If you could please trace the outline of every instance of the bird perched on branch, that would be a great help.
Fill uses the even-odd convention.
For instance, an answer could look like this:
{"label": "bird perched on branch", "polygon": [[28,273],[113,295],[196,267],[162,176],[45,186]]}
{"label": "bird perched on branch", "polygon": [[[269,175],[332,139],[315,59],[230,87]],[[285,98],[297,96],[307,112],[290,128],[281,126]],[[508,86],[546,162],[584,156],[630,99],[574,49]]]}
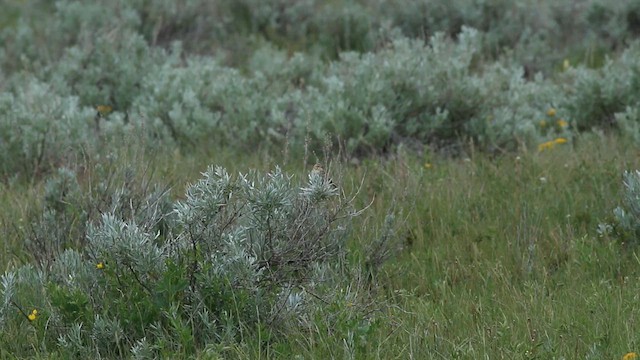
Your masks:
{"label": "bird perched on branch", "polygon": [[320,163],[316,163],[313,167],[313,168],[311,172],[311,176],[316,176],[320,177],[323,181],[325,183],[330,184],[333,188],[337,188],[337,187],[330,177],[329,178],[324,168]]}
{"label": "bird perched on branch", "polygon": [[312,175],[319,176],[323,178],[324,178],[325,174],[325,171],[323,167],[320,163],[316,163],[313,167],[312,171],[311,172]]}

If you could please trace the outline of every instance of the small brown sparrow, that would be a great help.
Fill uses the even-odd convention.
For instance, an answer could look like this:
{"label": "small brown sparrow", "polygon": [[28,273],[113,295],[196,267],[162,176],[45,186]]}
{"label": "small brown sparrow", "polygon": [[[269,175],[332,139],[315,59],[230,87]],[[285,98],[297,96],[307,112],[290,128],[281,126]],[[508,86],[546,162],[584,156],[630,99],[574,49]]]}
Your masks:
{"label": "small brown sparrow", "polygon": [[331,178],[328,177],[323,166],[319,163],[316,163],[313,167],[311,174],[314,176],[318,176],[322,178],[324,182],[329,183],[332,187],[336,187],[335,183],[333,182]]}
{"label": "small brown sparrow", "polygon": [[312,175],[320,176],[320,177],[324,178],[325,174],[325,171],[323,167],[320,163],[316,163],[313,167],[312,172],[311,170]]}

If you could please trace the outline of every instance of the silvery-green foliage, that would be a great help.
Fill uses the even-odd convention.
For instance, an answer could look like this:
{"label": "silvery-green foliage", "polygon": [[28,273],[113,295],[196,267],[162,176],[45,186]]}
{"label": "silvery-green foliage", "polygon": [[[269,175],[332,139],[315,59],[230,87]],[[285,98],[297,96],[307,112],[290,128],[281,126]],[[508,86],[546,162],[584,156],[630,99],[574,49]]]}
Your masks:
{"label": "silvery-green foliage", "polygon": [[623,200],[621,206],[616,207],[613,211],[613,224],[604,223],[599,225],[599,231],[602,236],[609,236],[613,235],[622,241],[637,245],[640,241],[640,170],[633,171],[625,171],[623,175]]}
{"label": "silvery-green foliage", "polygon": [[106,184],[107,188],[97,192],[84,200],[84,205],[96,216],[96,212],[105,213],[110,213],[122,220],[139,224],[145,232],[152,232],[159,236],[164,236],[170,221],[168,215],[171,211],[172,203],[169,196],[169,191],[168,187],[162,187],[157,184],[153,185],[149,183],[150,179],[138,179],[134,170],[130,167],[125,173],[126,178],[124,186],[110,188],[115,184]]}
{"label": "silvery-green foliage", "polygon": [[[323,67],[321,61],[316,57],[303,53],[299,52],[289,55],[284,51],[275,47],[271,43],[266,43],[259,46],[254,52],[248,62],[249,69],[254,73],[261,73],[270,81],[276,81],[289,82],[289,85],[303,87],[307,84],[317,84],[319,75]],[[273,84],[271,86],[282,87],[282,84]]]}
{"label": "silvery-green foliage", "polygon": [[0,326],[5,326],[6,324],[7,316],[10,310],[13,305],[11,300],[14,298],[16,290],[16,275],[14,271],[9,271],[4,273],[1,278],[0,283],[2,286],[2,303],[0,309]]}
{"label": "silvery-green foliage", "polygon": [[41,2],[32,6],[35,11],[22,11],[15,27],[9,27],[2,33],[2,39],[7,43],[13,45],[2,55],[1,64],[11,69],[26,67],[31,70],[41,68],[49,63],[58,61],[67,47],[77,45],[86,48],[91,47],[94,40],[98,34],[110,32],[114,29],[134,29],[139,22],[139,17],[125,2],[117,1],[112,2],[106,1],[90,2],[67,0],[52,2]]}
{"label": "silvery-green foliage", "polygon": [[607,128],[616,127],[615,114],[624,112],[627,107],[636,107],[639,103],[636,95],[640,89],[640,44],[634,43],[626,49],[618,59],[608,59],[602,68],[596,69],[589,69],[582,67],[572,69],[569,73],[573,78],[573,88],[570,95],[563,99],[566,103],[565,106],[569,111],[571,119],[576,123],[578,130],[590,130],[594,128]]}
{"label": "silvery-green foliage", "polygon": [[[365,54],[343,53],[340,60],[331,63],[321,83],[299,94],[296,131],[305,130],[318,142],[330,133],[346,140],[347,149],[353,152],[374,151],[401,139],[413,139],[422,142],[435,142],[445,146],[457,140],[461,135],[476,138],[482,146],[492,147],[515,143],[517,138],[535,139],[538,135],[532,123],[549,107],[549,101],[559,94],[541,76],[527,82],[521,68],[496,66],[479,69],[474,60],[481,46],[482,33],[464,27],[456,42],[449,40],[441,32],[431,37],[428,44],[400,37],[378,52]],[[295,138],[304,138],[299,132]]]}
{"label": "silvery-green foliage", "polygon": [[141,168],[139,159],[133,158],[125,152],[111,151],[96,156],[99,161],[92,170],[92,178],[93,182],[83,193],[80,204],[76,205],[91,215],[89,220],[96,222],[100,220],[101,213],[110,213],[124,221],[136,223],[146,231],[155,233],[163,228],[168,220],[166,215],[171,212],[173,203],[170,197],[170,189],[160,181],[154,178],[154,173],[143,163]]}
{"label": "silvery-green foliage", "polygon": [[150,344],[146,337],[141,338],[143,339],[138,339],[135,344],[131,348],[131,354],[133,359],[138,360],[144,360],[153,359],[157,358],[153,348],[152,344]]}
{"label": "silvery-green foliage", "polygon": [[[591,128],[587,123],[613,123],[615,114],[636,103],[630,95],[636,90],[634,68],[637,56],[633,48],[604,70],[615,74],[609,82],[598,70],[586,70],[577,65],[567,73],[562,89],[525,67],[508,62],[487,66],[482,55],[492,34],[460,25],[454,42],[444,33],[435,32],[426,42],[400,36],[392,31],[384,34],[389,38],[370,53],[342,52],[338,60],[325,65],[314,56],[297,54],[291,57],[272,43],[257,42],[262,45],[247,62],[251,66],[243,71],[223,66],[208,57],[195,57],[175,45],[169,55],[147,43],[163,36],[163,14],[196,10],[197,1],[178,6],[164,2],[154,9],[144,2],[90,5],[61,2],[58,11],[65,12],[59,23],[78,25],[86,35],[74,36],[50,65],[34,69],[57,93],[78,96],[85,106],[110,105],[114,112],[85,119],[85,137],[98,136],[109,144],[130,132],[142,137],[149,146],[161,147],[165,145],[200,146],[204,143],[238,147],[286,145],[298,150],[308,145],[317,151],[328,136],[337,139],[345,149],[356,155],[387,151],[398,143],[431,144],[449,147],[461,138],[472,138],[483,147],[492,150],[543,141],[552,136],[569,137],[570,133],[541,133],[535,124],[549,105],[557,108],[581,129]],[[356,17],[341,24],[352,30],[377,22],[367,18],[376,15],[375,5],[348,5],[344,11]],[[273,19],[280,27],[290,9],[278,8],[284,3],[276,1],[263,4],[249,11]],[[91,5],[97,8],[85,10],[93,17],[102,5],[117,14],[116,19],[98,21],[94,27],[76,16]],[[323,23],[336,5],[308,4],[320,10],[311,23]],[[467,18],[505,5],[501,2],[479,10],[468,4]],[[532,9],[548,15],[550,5],[546,3]],[[528,5],[519,2],[514,11],[520,15]],[[186,32],[192,31],[188,24],[181,24]],[[324,35],[336,40],[329,29]],[[135,32],[141,25],[145,36]],[[113,30],[98,31],[106,26]]]}
{"label": "silvery-green foliage", "polygon": [[[250,45],[257,36],[284,48],[307,51],[332,58],[340,51],[351,50],[367,52],[383,42],[376,35],[380,27],[399,28],[406,37],[427,38],[440,31],[454,38],[463,26],[474,27],[487,34],[480,51],[487,59],[510,49],[521,64],[534,72],[541,70],[548,75],[567,55],[583,53],[592,49],[617,50],[638,32],[638,6],[633,2],[608,3],[601,0],[561,1],[494,0],[489,2],[473,0],[396,0],[392,2],[375,0],[322,2],[314,0],[222,1],[190,0],[177,3],[166,0],[150,1],[65,1],[54,2],[38,1],[28,4],[29,11],[19,11],[13,1],[7,1],[2,5],[9,24],[2,37],[5,53],[0,60],[7,68],[31,67],[58,60],[66,47],[73,46],[90,47],[93,40],[100,34],[123,30],[140,33],[151,45],[164,47],[174,41],[182,41],[189,52],[200,54],[238,50]],[[247,59],[241,55],[233,54],[241,64]]]}
{"label": "silvery-green foliage", "polygon": [[283,255],[282,250],[283,243],[287,241],[287,228],[290,224],[294,210],[295,194],[291,182],[291,178],[282,173],[281,169],[277,168],[265,176],[254,173],[242,178],[243,192],[248,209],[248,216],[246,222],[249,249],[258,259],[263,267],[267,267],[266,271],[270,271],[271,261],[277,262],[285,260],[277,258]]}
{"label": "silvery-green foliage", "polygon": [[30,176],[47,169],[54,164],[63,162],[66,155],[84,146],[88,146],[92,141],[91,123],[94,113],[91,109],[80,107],[77,98],[60,96],[48,85],[28,77],[10,92],[0,93],[0,172],[5,175],[19,173]]}
{"label": "silvery-green foliage", "polygon": [[87,358],[93,356],[94,350],[87,343],[85,330],[82,328],[84,327],[82,323],[73,323],[65,334],[60,335],[57,340],[57,344],[69,358]]}
{"label": "silvery-green foliage", "polygon": [[640,145],[640,105],[635,106],[629,106],[622,112],[614,114],[615,122],[622,134],[624,136],[631,139],[636,144]]}
{"label": "silvery-green foliage", "polygon": [[612,225],[607,223],[599,223],[597,227],[596,232],[598,233],[599,237],[605,237],[609,236],[613,234],[614,230]]}
{"label": "silvery-green foliage", "polygon": [[526,81],[522,68],[518,66],[507,66],[496,64],[486,69],[479,86],[484,102],[482,115],[477,117],[470,127],[469,132],[478,139],[480,144],[491,150],[498,148],[514,150],[518,145],[530,145],[555,138],[560,136],[569,137],[569,133],[559,134],[555,132],[546,136],[542,132],[539,123],[544,117],[547,109],[553,106],[555,101],[562,92],[561,88],[539,74],[532,79]]}
{"label": "silvery-green foliage", "polygon": [[80,187],[77,181],[75,172],[70,169],[63,167],[57,169],[56,175],[51,178],[45,183],[44,194],[45,205],[47,208],[54,209],[58,211],[63,211],[65,206],[74,202],[74,200],[81,196],[80,191]]}
{"label": "silvery-green foliage", "polygon": [[78,246],[83,239],[77,238],[80,234],[74,226],[73,221],[81,221],[85,219],[83,215],[76,216],[67,214],[51,209],[46,209],[31,223],[27,224],[24,233],[25,248],[29,249],[35,259],[40,263],[47,264],[54,260],[59,253],[64,249],[73,246]]}
{"label": "silvery-green foliage", "polygon": [[[405,35],[410,37],[431,36],[438,32],[442,32],[448,35],[453,35],[457,33],[462,25],[466,24],[470,26],[479,27],[481,20],[480,18],[484,15],[482,5],[468,0],[456,0],[450,1],[438,0],[432,1],[398,0],[388,1],[380,0],[371,2],[377,6],[377,13],[386,13],[388,17]],[[501,3],[500,1],[494,3],[494,6]]]}
{"label": "silvery-green foliage", "polygon": [[282,294],[286,294],[286,305],[289,311],[294,311],[294,312],[301,309],[304,305],[304,293],[300,291],[287,291],[282,293]]}
{"label": "silvery-green foliage", "polygon": [[389,213],[385,218],[381,228],[381,233],[368,244],[365,252],[366,256],[365,263],[368,269],[373,275],[392,255],[396,253],[396,249],[393,249],[394,242],[392,241],[394,237],[395,225],[397,221],[395,214]]}
{"label": "silvery-green foliage", "polygon": [[640,171],[637,170],[633,172],[629,171],[624,173],[624,184],[625,188],[624,195],[625,196],[624,201],[625,207],[629,210],[629,215],[635,219],[634,224],[636,227],[640,226]]}
{"label": "silvery-green foliage", "polygon": [[125,272],[129,271],[136,274],[142,280],[147,280],[164,270],[165,260],[167,256],[167,251],[164,247],[157,244],[155,240],[158,234],[147,233],[133,222],[126,223],[112,214],[103,214],[101,224],[88,226],[87,243],[91,256],[95,263],[102,261],[107,262],[111,261],[113,266]]}
{"label": "silvery-green foliage", "polygon": [[96,314],[91,331],[90,337],[93,344],[95,344],[96,351],[101,354],[117,354],[116,350],[122,346],[122,343],[126,338],[124,331],[118,319],[112,319],[106,318],[98,314]]}
{"label": "silvery-green foliage", "polygon": [[179,144],[187,144],[212,137],[214,130],[223,127],[220,121],[221,113],[217,112],[216,94],[226,89],[230,78],[237,74],[235,71],[218,66],[214,60],[190,60],[187,65],[182,67],[169,63],[163,66],[143,79],[141,92],[134,104],[134,112],[143,115],[151,129],[159,128]]}
{"label": "silvery-green foliage", "polygon": [[[188,187],[185,198],[174,205],[174,219],[165,224],[170,228],[162,233],[156,230],[158,221],[167,216],[159,203],[154,201],[127,215],[115,206],[87,226],[83,247],[54,254],[55,259],[38,268],[26,265],[3,276],[0,309],[0,325],[4,330],[21,323],[32,308],[39,311],[38,320],[53,326],[45,334],[44,342],[50,345],[55,341],[66,356],[83,357],[94,355],[120,357],[129,352],[149,352],[163,346],[183,346],[185,341],[199,345],[211,341],[234,341],[243,327],[262,322],[281,328],[301,323],[293,319],[305,311],[310,318],[317,304],[308,307],[305,291],[333,297],[333,288],[343,285],[345,246],[352,219],[358,214],[330,180],[314,172],[302,186],[278,168],[265,175],[256,171],[232,176],[222,167],[210,167],[199,181]],[[58,178],[51,181],[48,190],[50,207],[58,206],[61,193],[73,187],[74,174],[62,169]],[[124,196],[116,191],[112,203],[119,204]],[[15,306],[24,312],[15,316]],[[287,293],[299,294],[291,299]],[[147,339],[148,347],[140,341]]]}
{"label": "silvery-green foliage", "polygon": [[45,189],[43,206],[27,216],[27,221],[20,229],[20,236],[24,237],[27,248],[39,263],[48,264],[55,259],[57,255],[67,248],[82,248],[85,244],[85,236],[88,224],[99,222],[101,213],[109,213],[124,221],[138,223],[144,227],[143,231],[163,237],[168,236],[170,220],[167,215],[171,212],[172,203],[169,199],[168,189],[149,184],[150,179],[138,176],[131,166],[123,169],[108,169],[98,166],[94,172],[97,183],[90,186],[88,191],[82,189],[78,183],[75,172],[67,168],[60,168],[45,184]]}
{"label": "silvery-green foliage", "polygon": [[11,323],[24,321],[27,314],[36,308],[40,313],[44,313],[48,307],[45,285],[47,280],[47,274],[31,265],[27,264],[4,274],[1,281],[3,289],[2,295],[3,301],[0,316],[0,325],[9,327]]}
{"label": "silvery-green foliage", "polygon": [[143,79],[140,95],[135,101],[133,109],[136,114],[140,114],[150,122],[153,129],[164,128],[164,133],[170,135],[178,144],[187,145],[205,142],[224,144],[231,139],[236,139],[234,145],[240,147],[262,142],[269,126],[267,122],[272,98],[270,84],[259,73],[252,77],[242,76],[238,70],[218,65],[213,59],[201,58],[193,58],[183,66],[167,63]]}
{"label": "silvery-green foliage", "polygon": [[59,254],[48,270],[48,280],[68,289],[78,290],[83,292],[90,293],[96,286],[96,278],[95,265],[87,262],[86,259],[81,252],[72,249],[68,249]]}
{"label": "silvery-green foliage", "polygon": [[540,71],[547,75],[556,71],[563,59],[596,49],[616,49],[637,34],[637,5],[632,2],[608,2],[600,0],[568,1],[557,1],[553,0],[531,1],[496,0],[492,1],[460,0],[379,0],[370,2],[378,19],[382,17],[400,29],[404,35],[413,38],[428,37],[440,31],[450,36],[456,36],[463,26],[473,27],[486,34],[482,44],[481,52],[485,58],[491,58],[507,50],[513,59],[533,73]]}
{"label": "silvery-green foliage", "polygon": [[[441,32],[430,38],[428,46],[406,39],[401,39],[394,42],[394,52],[381,52],[382,70],[388,84],[394,89],[393,96],[386,99],[386,108],[393,109],[392,118],[401,122],[397,128],[398,134],[429,141],[435,137],[443,141],[449,141],[456,132],[465,132],[466,123],[474,117],[481,108],[482,101],[480,97],[478,83],[471,80],[473,76],[471,62],[478,49],[478,32],[472,29],[463,29],[456,43],[451,43]],[[436,122],[431,121],[445,115],[447,117]]]}
{"label": "silvery-green foliage", "polygon": [[245,229],[240,228],[230,233],[223,234],[221,240],[221,245],[218,251],[213,252],[210,256],[211,268],[212,273],[218,278],[227,279],[234,287],[241,288],[254,288],[256,284],[260,279],[263,269],[258,268],[256,261],[256,257],[248,251],[247,236]]}
{"label": "silvery-green foliage", "polygon": [[158,63],[168,60],[163,52],[148,46],[143,37],[133,32],[125,31],[116,31],[94,37],[92,46],[74,46],[66,49],[61,59],[49,68],[46,77],[64,91],[77,95],[84,106],[95,107],[101,105],[110,106],[113,110],[125,113],[130,111],[133,100],[141,94],[141,83],[146,74],[156,71]]}
{"label": "silvery-green foliage", "polygon": [[280,168],[276,166],[276,169],[265,176],[254,173],[242,177],[242,188],[245,192],[250,212],[253,213],[253,219],[260,224],[267,221],[270,216],[277,216],[274,221],[284,220],[293,204],[295,195],[291,181],[291,177],[284,174]]}
{"label": "silvery-green foliage", "polygon": [[36,216],[30,217],[23,228],[26,247],[37,261],[41,263],[49,263],[63,250],[69,247],[81,245],[84,232],[83,224],[87,219],[88,214],[91,210],[84,206],[83,197],[80,186],[77,181],[75,172],[67,168],[59,168],[55,174],[45,182],[43,207]]}
{"label": "silvery-green foliage", "polygon": [[[130,1],[85,1],[63,0],[54,2],[38,1],[29,4],[29,11],[17,12],[15,20],[0,35],[7,48],[0,57],[0,64],[12,70],[25,67],[38,69],[48,63],[58,61],[68,47],[77,47],[83,49],[91,49],[95,47],[95,40],[106,34],[111,35],[118,32],[137,33],[153,46],[165,46],[174,41],[182,41],[192,50],[203,50],[203,45],[211,42],[224,43],[227,32],[225,24],[225,14],[219,10],[219,4],[201,0],[189,0],[178,3],[164,0],[150,2],[142,0]],[[3,9],[8,6],[14,4],[2,4]]]}
{"label": "silvery-green foliage", "polygon": [[582,8],[583,10],[578,19],[584,24],[588,24],[587,33],[587,39],[598,39],[606,43],[611,43],[616,47],[631,39],[634,39],[633,35],[634,29],[638,25],[633,23],[633,12],[637,10],[637,4],[632,1],[626,2],[609,2],[601,0],[586,1]]}
{"label": "silvery-green foliage", "polygon": [[317,172],[311,172],[308,176],[308,182],[307,186],[301,188],[301,195],[313,204],[319,204],[332,197],[339,195],[339,191],[336,185],[332,183],[332,181],[321,174]]}
{"label": "silvery-green foliage", "polygon": [[214,252],[221,246],[217,240],[221,234],[222,229],[215,226],[222,219],[233,219],[228,214],[234,215],[240,209],[235,203],[231,202],[231,195],[239,190],[237,181],[231,177],[223,167],[210,167],[203,174],[203,178],[187,188],[186,199],[175,204],[176,222],[186,230],[191,242],[205,242]]}
{"label": "silvery-green foliage", "polygon": [[198,247],[206,250],[210,255],[215,274],[226,276],[246,284],[258,281],[263,275],[276,282],[299,281],[297,271],[304,269],[316,262],[326,261],[339,250],[344,239],[339,236],[345,231],[338,226],[338,213],[346,211],[345,205],[332,209],[320,200],[337,195],[337,190],[324,179],[311,175],[307,186],[297,192],[290,176],[285,175],[279,168],[266,175],[260,175],[254,172],[232,178],[224,169],[210,167],[201,180],[188,188],[186,200],[176,203],[177,222],[185,229],[180,236],[182,246],[186,249]]}

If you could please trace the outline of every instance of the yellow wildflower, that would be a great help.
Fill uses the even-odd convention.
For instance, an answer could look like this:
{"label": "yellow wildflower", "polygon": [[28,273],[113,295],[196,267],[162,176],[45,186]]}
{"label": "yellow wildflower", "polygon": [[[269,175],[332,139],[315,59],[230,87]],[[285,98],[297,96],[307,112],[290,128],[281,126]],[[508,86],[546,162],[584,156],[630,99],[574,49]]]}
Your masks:
{"label": "yellow wildflower", "polygon": [[568,122],[562,119],[558,119],[560,120],[557,120],[557,125],[562,128],[564,128],[568,127]]}
{"label": "yellow wildflower", "polygon": [[547,123],[545,120],[541,120],[539,123],[540,127],[542,128],[546,127]]}
{"label": "yellow wildflower", "polygon": [[637,359],[638,355],[634,352],[630,352],[626,354],[622,357],[622,360],[633,360]]}
{"label": "yellow wildflower", "polygon": [[558,138],[553,141],[556,144],[563,144],[567,143],[567,139],[565,138]]}
{"label": "yellow wildflower", "polygon": [[548,109],[547,114],[550,117],[554,117],[556,114],[556,109],[552,107]]}
{"label": "yellow wildflower", "polygon": [[546,150],[552,149],[555,146],[556,142],[554,141],[548,141],[538,145],[538,151],[540,152]]}
{"label": "yellow wildflower", "polygon": [[102,116],[108,115],[111,111],[112,113],[112,107],[108,105],[99,105],[97,106],[96,107],[96,111],[97,109],[99,115]]}
{"label": "yellow wildflower", "polygon": [[104,263],[102,262],[98,262],[100,263],[96,264],[96,269],[100,270],[103,269],[104,269]]}
{"label": "yellow wildflower", "polygon": [[432,168],[432,164],[427,162],[427,163],[424,164],[424,168],[427,169],[428,169]]}
{"label": "yellow wildflower", "polygon": [[34,321],[37,317],[38,312],[37,311],[35,308],[27,317],[29,321]]}
{"label": "yellow wildflower", "polygon": [[569,60],[568,59],[564,59],[563,64],[563,70],[565,71],[569,69],[571,65],[570,64]]}

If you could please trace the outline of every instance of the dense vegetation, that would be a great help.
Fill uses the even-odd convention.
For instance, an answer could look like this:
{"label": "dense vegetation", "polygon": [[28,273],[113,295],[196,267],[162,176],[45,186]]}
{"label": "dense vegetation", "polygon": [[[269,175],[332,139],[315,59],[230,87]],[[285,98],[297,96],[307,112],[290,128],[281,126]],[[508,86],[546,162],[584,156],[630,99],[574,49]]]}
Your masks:
{"label": "dense vegetation", "polygon": [[640,347],[639,324],[640,160],[640,47],[640,2],[495,0],[293,1],[289,0],[87,1],[0,0],[0,237],[2,241],[0,295],[0,353],[3,358],[456,358],[633,358]]}

